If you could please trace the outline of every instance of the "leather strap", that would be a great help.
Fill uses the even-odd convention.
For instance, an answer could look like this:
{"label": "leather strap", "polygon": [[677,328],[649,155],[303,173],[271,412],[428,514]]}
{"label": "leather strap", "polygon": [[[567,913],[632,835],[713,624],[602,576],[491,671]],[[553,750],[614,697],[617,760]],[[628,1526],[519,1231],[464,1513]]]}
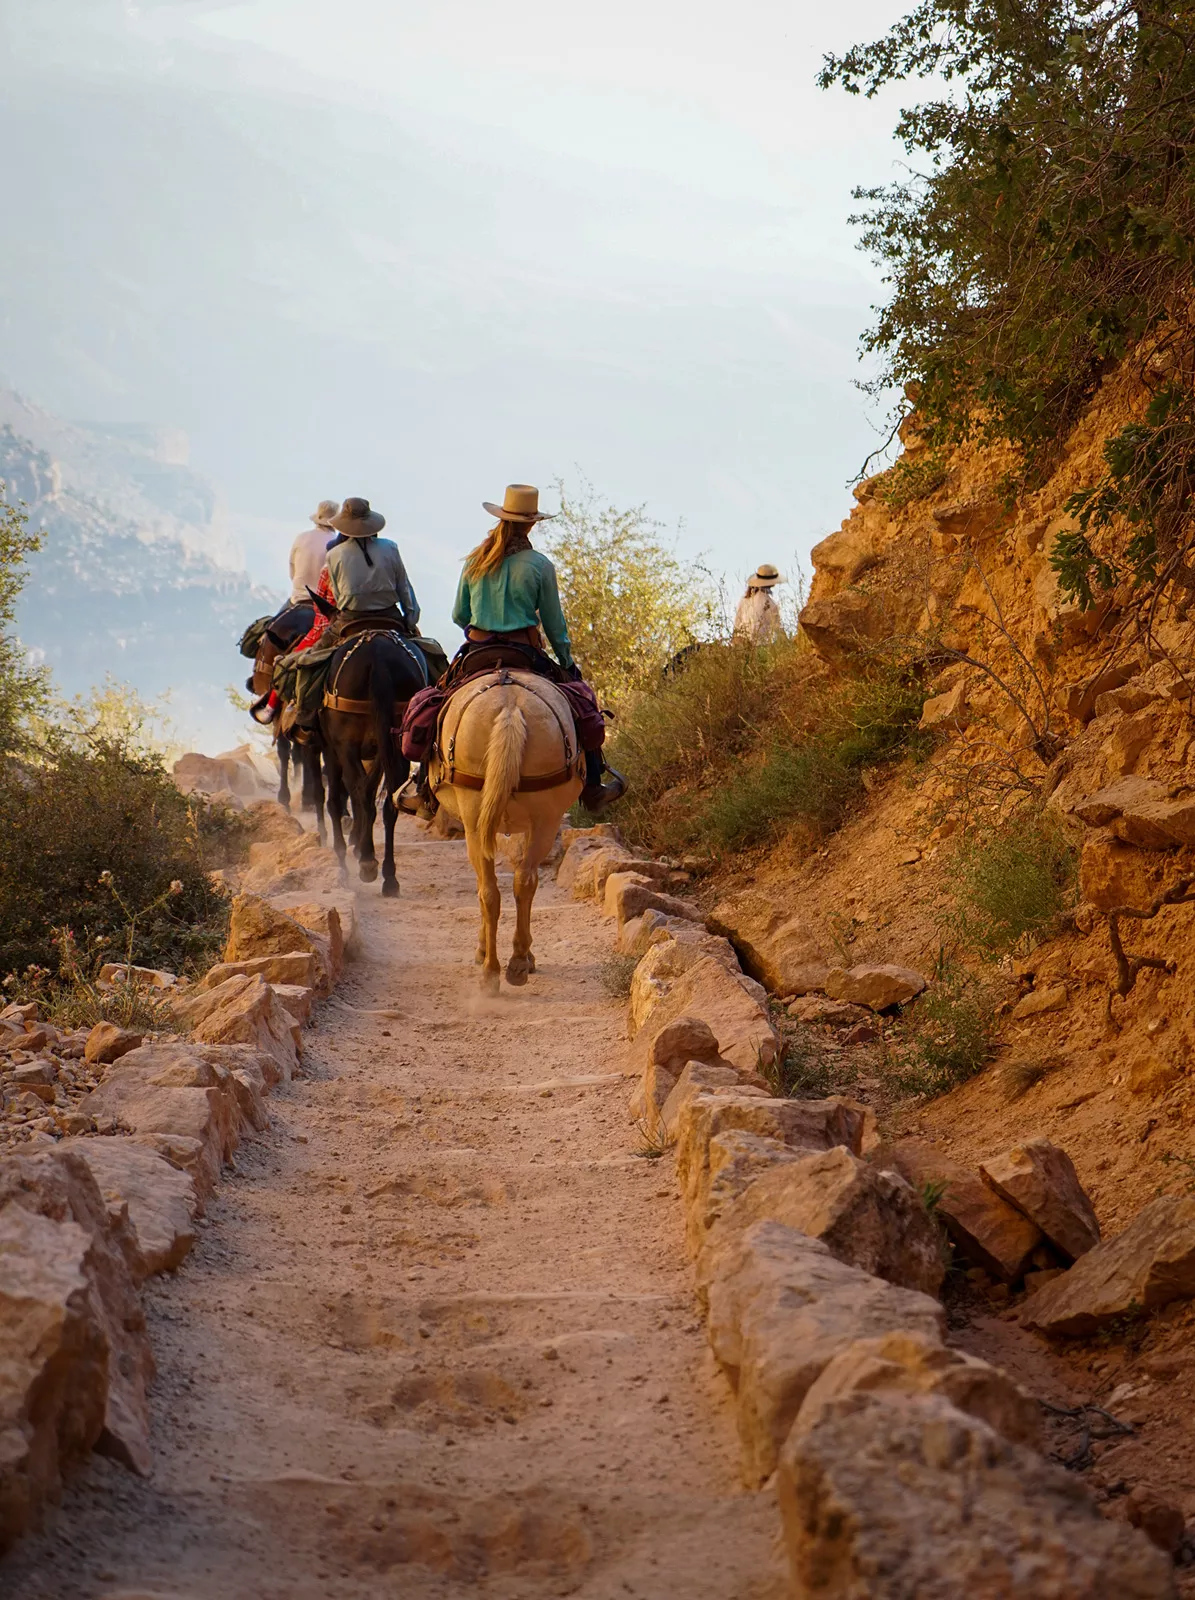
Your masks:
{"label": "leather strap", "polygon": [[322,702],[325,708],[353,715],[367,716],[372,714],[373,706],[371,701],[347,697],[326,691]]}
{"label": "leather strap", "polygon": [[[574,773],[571,765],[553,773],[523,778],[513,792],[517,794],[543,791],[560,786],[569,780]],[[458,768],[454,770],[451,780],[452,786],[479,791],[484,788],[484,778],[470,773],[465,773]]]}

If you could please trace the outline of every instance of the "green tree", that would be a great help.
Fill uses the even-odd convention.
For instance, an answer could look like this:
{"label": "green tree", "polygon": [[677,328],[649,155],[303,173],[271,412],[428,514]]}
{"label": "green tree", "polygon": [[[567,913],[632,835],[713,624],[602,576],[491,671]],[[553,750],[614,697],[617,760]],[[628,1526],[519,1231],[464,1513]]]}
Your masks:
{"label": "green tree", "polygon": [[0,756],[10,753],[18,744],[23,720],[41,704],[46,691],[46,674],[41,670],[30,668],[14,631],[16,603],[26,578],[26,557],[41,545],[42,534],[29,532],[27,519],[20,507],[8,502],[4,484],[0,481]]}
{"label": "green tree", "polygon": [[[891,186],[861,191],[863,244],[885,268],[888,296],[863,342],[884,360],[875,386],[917,383],[917,410],[935,446],[972,438],[1012,442],[1030,483],[1048,471],[1067,431],[1111,367],[1130,359],[1147,389],[1170,396],[1113,448],[1105,478],[1081,492],[1072,509],[1085,515],[1081,537],[1058,554],[1063,583],[1084,600],[1125,571],[1137,581],[1190,587],[1191,495],[1195,480],[1195,301],[1191,295],[1195,230],[1195,6],[1100,0],[922,0],[880,40],[825,60],[820,82],[871,96],[897,81],[933,79],[940,93],[901,112],[896,130],[913,160],[909,177]],[[1119,522],[1123,569],[1087,538]]]}
{"label": "green tree", "polygon": [[586,486],[576,499],[559,483],[560,513],[542,537],[546,551],[556,566],[561,596],[575,656],[604,703],[618,710],[637,692],[656,682],[661,668],[681,649],[716,633],[720,610],[719,597],[707,570],[697,561],[684,561],[664,542],[662,525],[647,516],[643,506],[624,511],[596,505],[593,491]]}

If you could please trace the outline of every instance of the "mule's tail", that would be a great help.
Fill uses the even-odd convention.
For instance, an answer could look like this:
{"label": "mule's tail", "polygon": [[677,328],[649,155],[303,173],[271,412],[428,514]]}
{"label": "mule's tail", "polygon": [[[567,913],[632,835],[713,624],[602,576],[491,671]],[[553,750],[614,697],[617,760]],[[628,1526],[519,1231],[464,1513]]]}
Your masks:
{"label": "mule's tail", "polygon": [[484,778],[479,819],[480,840],[483,856],[491,860],[495,854],[498,825],[507,805],[518,784],[528,731],[524,713],[515,705],[506,704],[501,707],[491,730],[486,752]]}
{"label": "mule's tail", "polygon": [[383,776],[383,794],[389,796],[396,792],[406,781],[410,774],[410,763],[402,754],[394,735],[395,707],[402,689],[394,665],[379,651],[374,654],[370,670],[369,691],[373,709],[374,730]]}

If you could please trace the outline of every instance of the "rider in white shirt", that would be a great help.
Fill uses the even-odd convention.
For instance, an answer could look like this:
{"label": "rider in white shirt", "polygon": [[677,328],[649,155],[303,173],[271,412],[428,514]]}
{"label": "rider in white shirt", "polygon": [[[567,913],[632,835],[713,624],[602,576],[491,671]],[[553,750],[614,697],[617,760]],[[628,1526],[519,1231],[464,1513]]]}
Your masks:
{"label": "rider in white shirt", "polygon": [[784,631],[781,612],[770,591],[784,580],[775,567],[766,563],[760,565],[748,580],[746,591],[737,608],[734,623],[734,634],[756,645],[763,645],[782,635]]}
{"label": "rider in white shirt", "polygon": [[291,589],[288,604],[310,604],[308,589],[317,590],[326,557],[328,545],[338,535],[330,523],[340,510],[340,502],[324,499],[311,518],[313,527],[299,534],[292,544],[289,562]]}

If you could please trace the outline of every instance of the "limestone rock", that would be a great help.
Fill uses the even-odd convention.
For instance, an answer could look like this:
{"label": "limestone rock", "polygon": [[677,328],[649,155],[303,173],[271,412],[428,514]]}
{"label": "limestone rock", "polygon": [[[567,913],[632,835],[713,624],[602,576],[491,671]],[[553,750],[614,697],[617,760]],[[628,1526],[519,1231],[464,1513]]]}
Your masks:
{"label": "limestone rock", "polygon": [[633,1039],[657,1005],[664,999],[672,983],[698,962],[705,954],[696,943],[668,938],[651,944],[639,961],[633,973],[628,998],[628,1036]]}
{"label": "limestone rock", "polygon": [[873,965],[862,964],[849,969],[831,968],[825,982],[825,993],[832,999],[864,1006],[876,1013],[906,1003],[921,994],[927,986],[927,979],[911,969],[889,964]]}
{"label": "limestone rock", "polygon": [[783,994],[805,994],[822,988],[829,968],[822,950],[804,922],[784,906],[760,893],[740,895],[716,906],[709,919],[710,929],[727,937],[738,952],[746,970],[773,992]]}
{"label": "limestone rock", "polygon": [[287,1012],[268,983],[259,976],[241,976],[228,979],[213,989],[193,992],[173,1003],[173,1014],[179,1026],[190,1031],[197,1041],[212,1043],[240,1043],[253,1046],[273,1056],[278,1063],[284,1081],[288,1081],[298,1066],[298,1025]]}
{"label": "limestone rock", "polygon": [[936,729],[952,727],[961,729],[966,726],[968,720],[966,710],[967,688],[966,683],[960,682],[947,692],[932,696],[925,701],[919,725],[922,729]]}
{"label": "limestone rock", "polygon": [[338,981],[346,961],[361,954],[361,942],[354,900],[342,894],[336,897],[326,896],[315,902],[288,898],[276,899],[276,903],[315,938],[318,950],[324,954],[332,984]]}
{"label": "limestone rock", "polygon": [[1087,837],[1081,853],[1079,879],[1082,898],[1101,912],[1123,907],[1145,909],[1175,875],[1166,857],[1141,851],[1105,833]]}
{"label": "limestone rock", "polygon": [[788,1014],[800,1021],[815,1024],[838,1025],[856,1025],[868,1016],[865,1008],[843,1001],[833,1000],[821,994],[797,997],[788,1008]]}
{"label": "limestone rock", "polygon": [[843,1144],[854,1154],[860,1153],[866,1122],[864,1107],[838,1096],[814,1102],[707,1091],[695,1094],[681,1106],[677,1119],[676,1171],[687,1212],[690,1242],[696,1250],[705,1233],[701,1221],[708,1212],[711,1175],[710,1142],[718,1135],[733,1128],[771,1138],[810,1154]]}
{"label": "limestone rock", "polygon": [[1116,837],[1139,848],[1155,850],[1195,844],[1195,795],[1189,795],[1125,809],[1111,826]]}
{"label": "limestone rock", "polygon": [[1150,804],[1167,800],[1169,792],[1164,785],[1154,780],[1133,776],[1123,778],[1077,801],[1071,808],[1073,814],[1090,827],[1102,827],[1114,821],[1127,809],[1132,810],[1143,804]]}
{"label": "limestone rock", "polygon": [[269,985],[275,998],[295,1024],[302,1028],[310,1019],[315,998],[315,989],[307,986],[276,983]]}
{"label": "limestone rock", "polygon": [[1148,1204],[1123,1233],[1090,1249],[1069,1270],[1036,1292],[1022,1316],[1025,1324],[1052,1335],[1087,1336],[1125,1316],[1155,1311],[1175,1300],[1195,1297],[1195,1199],[1181,1196],[1162,1196]]}
{"label": "limestone rock", "polygon": [[835,596],[811,598],[799,615],[800,627],[821,659],[831,666],[844,666],[865,646],[882,638],[891,629],[888,620],[868,596],[854,589],[847,589]]}
{"label": "limestone rock", "polygon": [[60,1225],[72,1223],[87,1235],[88,1245],[83,1262],[92,1314],[102,1331],[106,1345],[107,1375],[102,1428],[95,1447],[143,1476],[151,1470],[147,1390],[154,1368],[136,1283],[145,1274],[145,1262],[123,1206],[113,1218],[86,1162],[75,1151],[58,1148],[44,1154],[8,1157],[0,1167],[0,1215],[19,1207]]}
{"label": "limestone rock", "polygon": [[248,870],[243,873],[241,883],[245,891],[270,895],[291,892],[335,892],[343,885],[343,871],[334,853],[322,846],[314,834],[306,833],[298,837],[282,841],[260,841],[250,845]]}
{"label": "limestone rock", "polygon": [[[579,875],[583,870],[587,862],[591,864],[595,854],[606,846],[609,841],[572,830],[565,830],[566,844],[556,872],[556,881],[565,892],[573,892]],[[570,833],[574,835],[571,839],[567,838]]]}
{"label": "limestone rock", "polygon": [[206,1199],[215,1186],[224,1163],[232,1158],[238,1143],[241,1119],[235,1093],[197,1053],[186,1062],[178,1051],[156,1046],[143,1046],[118,1062],[100,1086],[80,1102],[78,1109],[102,1128],[123,1129],[136,1135],[159,1135],[194,1142],[198,1152],[185,1164],[193,1176],[201,1199]]}
{"label": "limestone rock", "polygon": [[[806,1158],[806,1151],[788,1146],[778,1139],[736,1128],[730,1128],[714,1136],[709,1143],[709,1181],[704,1214],[692,1219],[691,1238],[706,1235],[756,1180],[777,1166],[801,1161]],[[699,1274],[699,1296],[705,1292]]]}
{"label": "limestone rock", "polygon": [[735,1250],[725,1257],[709,1288],[709,1338],[716,1357],[726,1369],[735,1388],[744,1481],[755,1488],[775,1469],[778,1453],[810,1388],[831,1360],[859,1338],[873,1337],[904,1329],[940,1341],[945,1323],[941,1307],[926,1295],[896,1287],[835,1259],[824,1244],[773,1221],[760,1221],[735,1236]]}
{"label": "limestone rock", "polygon": [[[718,1061],[691,1060],[686,1063],[662,1105],[661,1120],[665,1131],[671,1136],[676,1134],[682,1112],[695,1095],[701,1093],[743,1092],[743,1079],[733,1067]],[[752,1089],[748,1091],[757,1096],[765,1095],[766,1091]]]}
{"label": "limestone rock", "polygon": [[807,1394],[794,1427],[804,1433],[817,1426],[828,1406],[850,1394],[865,1393],[935,1394],[941,1396],[969,1416],[976,1417],[1009,1442],[1040,1450],[1042,1441],[1041,1411],[1038,1403],[1001,1370],[970,1354],[908,1332],[899,1332],[855,1342],[830,1362]]}
{"label": "limestone rock", "polygon": [[773,1220],[820,1240],[839,1260],[900,1286],[936,1297],[946,1272],[938,1230],[912,1187],[900,1175],[871,1167],[841,1145],[762,1172],[723,1213],[706,1240],[698,1270],[699,1289],[718,1275],[724,1258],[737,1247],[734,1236],[760,1220]]}
{"label": "limestone rock", "polygon": [[919,1192],[928,1184],[945,1185],[935,1209],[960,1255],[1001,1281],[1013,1284],[1023,1275],[1034,1252],[1043,1242],[1043,1234],[1035,1224],[1001,1197],[975,1173],[926,1142],[909,1139],[879,1149],[872,1158],[876,1164],[893,1167]]}
{"label": "limestone rock", "polygon": [[903,1395],[860,1392],[829,1402],[809,1431],[795,1429],[782,1450],[777,1487],[796,1593],[843,1600],[1004,1600],[1105,1600],[1173,1600],[1175,1590],[1170,1562],[1136,1531],[1103,1519],[1080,1479],[1031,1451],[1006,1441],[976,1417],[969,1416],[938,1394]]}
{"label": "limestone rock", "polygon": [[314,989],[319,984],[321,971],[317,955],[311,950],[299,950],[285,953],[262,956],[231,963],[225,962],[212,967],[197,983],[197,989],[207,990],[217,987],[229,978],[236,976],[259,976],[272,985],[300,985]]}
{"label": "limestone rock", "polygon": [[1036,1138],[980,1164],[982,1175],[995,1191],[1034,1222],[1067,1260],[1076,1260],[1100,1242],[1099,1223],[1068,1154],[1045,1138]]}
{"label": "limestone rock", "polygon": [[1068,1002],[1068,992],[1064,982],[1032,990],[1023,996],[1013,1008],[1011,1015],[1012,1021],[1023,1021],[1035,1016],[1064,1010]]}
{"label": "limestone rock", "polygon": [[143,1043],[143,1034],[121,1028],[110,1022],[103,1021],[94,1025],[88,1035],[84,1050],[84,1059],[91,1064],[110,1064]]}
{"label": "limestone rock", "polygon": [[59,1498],[63,1477],[88,1457],[104,1426],[108,1384],[109,1343],[93,1302],[87,1264],[91,1245],[89,1233],[70,1220],[55,1221],[15,1204],[0,1209],[0,1554],[35,1524],[43,1505]]}
{"label": "limestone rock", "polygon": [[695,904],[660,891],[652,879],[635,872],[620,871],[613,873],[607,878],[604,891],[603,909],[606,916],[615,918],[620,926],[651,908],[666,914],[696,922],[704,922],[704,915]]}
{"label": "limestone rock", "polygon": [[236,963],[257,957],[305,952],[315,954],[322,967],[320,986],[325,992],[339,974],[330,941],[322,941],[294,915],[283,911],[256,895],[240,894],[233,899],[229,935],[224,954],[224,963]]}
{"label": "limestone rock", "polygon": [[674,981],[650,1013],[631,1045],[628,1064],[631,1072],[641,1072],[649,1059],[655,1039],[671,1021],[685,1015],[696,1016],[708,1024],[717,1039],[719,1055],[743,1072],[754,1073],[778,1059],[779,1037],[758,997],[746,986],[749,981],[728,972],[719,961],[706,955]]}
{"label": "limestone rock", "polygon": [[59,1150],[74,1150],[86,1162],[113,1218],[118,1218],[122,1207],[127,1206],[128,1217],[150,1274],[176,1269],[190,1252],[195,1240],[194,1218],[200,1207],[193,1179],[154,1150],[126,1138],[81,1138],[60,1142]]}
{"label": "limestone rock", "polygon": [[97,982],[101,988],[111,988],[132,978],[139,986],[162,990],[172,989],[184,982],[176,974],[162,969],[154,969],[123,963],[106,963],[100,969]]}

